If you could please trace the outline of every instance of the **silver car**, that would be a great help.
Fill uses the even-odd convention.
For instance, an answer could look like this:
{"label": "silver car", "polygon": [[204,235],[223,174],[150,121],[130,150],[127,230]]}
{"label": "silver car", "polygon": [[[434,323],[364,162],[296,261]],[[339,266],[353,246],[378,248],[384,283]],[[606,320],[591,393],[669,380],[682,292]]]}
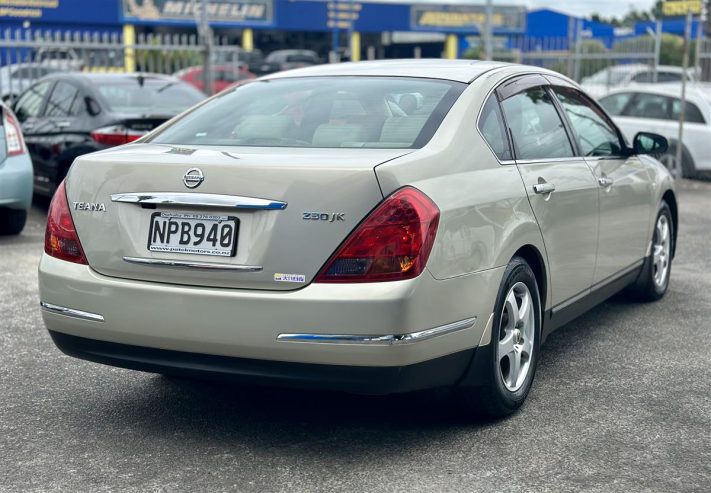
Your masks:
{"label": "silver car", "polygon": [[676,237],[677,209],[673,180],[661,163],[644,154],[665,152],[666,139],[653,134],[637,134],[631,147],[605,112],[570,80],[543,69],[499,63],[433,60],[410,60],[324,65],[271,75],[217,95],[130,145],[79,157],[52,201],[39,273],[42,316],[56,345],[69,355],[115,366],[168,374],[229,376],[241,381],[379,394],[452,386],[466,408],[492,416],[508,415],[521,405],[530,391],[542,342],[554,330],[621,289],[642,300],[659,300],[667,290]]}

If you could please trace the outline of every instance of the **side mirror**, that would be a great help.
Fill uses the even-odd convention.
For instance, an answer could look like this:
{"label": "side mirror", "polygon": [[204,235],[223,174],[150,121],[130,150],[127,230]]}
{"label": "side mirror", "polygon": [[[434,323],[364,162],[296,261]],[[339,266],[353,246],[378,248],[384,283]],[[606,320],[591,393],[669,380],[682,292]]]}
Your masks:
{"label": "side mirror", "polygon": [[664,154],[668,149],[668,142],[666,138],[657,134],[645,132],[640,132],[634,137],[633,144],[633,149],[635,154],[648,154],[657,155]]}
{"label": "side mirror", "polygon": [[87,112],[92,116],[98,116],[101,112],[101,108],[97,101],[90,97],[85,97],[85,103]]}

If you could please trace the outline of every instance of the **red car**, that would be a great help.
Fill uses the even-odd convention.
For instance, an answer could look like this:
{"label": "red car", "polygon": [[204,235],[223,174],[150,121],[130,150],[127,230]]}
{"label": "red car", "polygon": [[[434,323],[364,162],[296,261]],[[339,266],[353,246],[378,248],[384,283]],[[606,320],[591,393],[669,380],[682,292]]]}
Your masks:
{"label": "red car", "polygon": [[[223,90],[238,82],[255,78],[255,74],[249,71],[246,64],[241,64],[237,66],[233,65],[217,65],[213,66],[213,81],[211,95]],[[201,91],[206,92],[203,75],[203,66],[195,66],[187,68],[175,73],[174,76],[190,84]]]}

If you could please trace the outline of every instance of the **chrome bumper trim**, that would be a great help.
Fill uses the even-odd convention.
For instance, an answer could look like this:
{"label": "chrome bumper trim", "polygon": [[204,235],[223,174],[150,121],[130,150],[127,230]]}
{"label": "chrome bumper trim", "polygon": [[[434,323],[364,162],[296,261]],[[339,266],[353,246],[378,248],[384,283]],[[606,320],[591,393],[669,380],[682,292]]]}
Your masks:
{"label": "chrome bumper trim", "polygon": [[98,322],[104,322],[104,317],[101,315],[89,312],[73,309],[40,301],[41,308],[49,312],[83,320]]}
{"label": "chrome bumper trim", "polygon": [[122,259],[129,263],[159,267],[190,269],[217,271],[259,272],[263,270],[263,266],[251,265],[244,265],[189,261],[171,260],[126,256]]}
{"label": "chrome bumper trim", "polygon": [[172,205],[236,209],[259,210],[284,210],[288,203],[279,201],[258,198],[239,196],[201,193],[143,192],[141,193],[119,193],[110,195],[112,202],[156,205]]}
{"label": "chrome bumper trim", "polygon": [[474,317],[441,326],[416,332],[396,335],[379,335],[315,334],[303,333],[293,334],[278,334],[277,341],[284,342],[303,343],[326,344],[348,344],[375,345],[386,346],[408,344],[414,343],[462,330],[468,329],[474,326],[477,319]]}

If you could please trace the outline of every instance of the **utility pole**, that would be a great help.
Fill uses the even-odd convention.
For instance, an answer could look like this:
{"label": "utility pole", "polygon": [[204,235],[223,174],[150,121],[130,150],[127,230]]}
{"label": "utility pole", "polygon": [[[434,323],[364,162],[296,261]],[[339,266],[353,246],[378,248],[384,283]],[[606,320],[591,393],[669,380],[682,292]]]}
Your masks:
{"label": "utility pole", "polygon": [[484,37],[485,49],[485,59],[490,62],[493,58],[493,37],[492,28],[493,6],[493,0],[486,0],[485,15]]}
{"label": "utility pole", "polygon": [[680,170],[684,171],[682,166],[683,150],[683,141],[686,106],[687,73],[689,66],[689,56],[691,36],[692,16],[691,10],[688,10],[686,16],[684,42],[683,59],[683,67],[681,91],[681,103],[679,121],[679,127],[675,160],[672,173],[675,179],[680,177]]}
{"label": "utility pole", "polygon": [[208,12],[208,0],[201,0],[198,31],[202,41],[203,53],[203,72],[204,92],[208,95],[212,95],[213,89],[212,52],[212,48],[213,38],[212,31],[209,25]]}

